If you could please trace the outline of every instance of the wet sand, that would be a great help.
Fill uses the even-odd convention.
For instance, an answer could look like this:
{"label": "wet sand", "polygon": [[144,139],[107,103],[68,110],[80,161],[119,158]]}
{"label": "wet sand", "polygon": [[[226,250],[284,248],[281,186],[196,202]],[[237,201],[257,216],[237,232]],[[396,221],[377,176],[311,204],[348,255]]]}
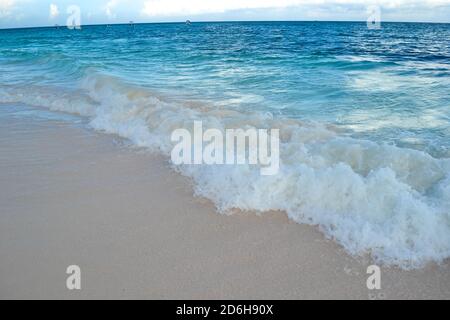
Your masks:
{"label": "wet sand", "polygon": [[[424,269],[411,271],[382,268],[381,291],[369,291],[366,287],[368,259],[351,257],[338,245],[327,239],[314,227],[293,223],[282,213],[238,213],[228,216],[218,214],[210,201],[194,197],[189,180],[171,171],[166,159],[128,146],[121,139],[92,131],[83,124],[74,124],[56,119],[39,121],[24,117],[0,119],[0,299],[280,299],[343,299],[450,298],[450,264],[431,265]],[[79,265],[82,273],[82,290],[69,292],[66,287],[66,268],[70,265]]]}

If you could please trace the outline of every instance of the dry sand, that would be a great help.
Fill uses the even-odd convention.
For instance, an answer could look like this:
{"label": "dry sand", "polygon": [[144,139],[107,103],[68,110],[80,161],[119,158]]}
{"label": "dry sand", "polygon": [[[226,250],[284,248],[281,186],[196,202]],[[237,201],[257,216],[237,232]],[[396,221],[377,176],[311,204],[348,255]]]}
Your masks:
{"label": "dry sand", "polygon": [[[20,118],[0,121],[0,299],[7,299],[104,299],[316,299],[417,298],[450,298],[450,265],[430,266],[422,270],[406,271],[382,268],[382,291],[370,292],[366,286],[368,260],[350,257],[335,243],[328,240],[314,227],[294,224],[282,213],[269,213],[259,216],[253,213],[237,213],[231,216],[219,215],[209,201],[193,197],[189,180],[171,171],[163,158],[130,148],[115,137],[96,133],[84,127],[57,120],[36,120]],[[66,267],[75,264],[82,269],[82,291],[66,290]]]}

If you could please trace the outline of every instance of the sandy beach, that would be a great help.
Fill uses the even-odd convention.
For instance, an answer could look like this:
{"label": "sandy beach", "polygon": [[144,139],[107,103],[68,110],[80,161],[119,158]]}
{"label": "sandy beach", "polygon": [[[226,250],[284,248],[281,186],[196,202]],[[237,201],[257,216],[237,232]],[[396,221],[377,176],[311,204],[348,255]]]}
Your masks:
{"label": "sandy beach", "polygon": [[[406,271],[389,268],[382,268],[382,290],[371,293],[366,287],[368,259],[351,257],[338,245],[324,237],[315,227],[296,224],[280,212],[262,214],[236,212],[229,216],[218,214],[210,201],[194,197],[190,181],[171,170],[166,159],[132,147],[117,137],[92,131],[84,123],[74,124],[59,120],[39,120],[24,117],[3,119],[0,128],[0,299],[308,299],[376,299],[417,298],[448,299],[450,295],[450,267],[448,263],[441,266],[432,265],[420,270]],[[77,264],[82,270],[82,291],[69,291],[66,287],[66,267]]]}

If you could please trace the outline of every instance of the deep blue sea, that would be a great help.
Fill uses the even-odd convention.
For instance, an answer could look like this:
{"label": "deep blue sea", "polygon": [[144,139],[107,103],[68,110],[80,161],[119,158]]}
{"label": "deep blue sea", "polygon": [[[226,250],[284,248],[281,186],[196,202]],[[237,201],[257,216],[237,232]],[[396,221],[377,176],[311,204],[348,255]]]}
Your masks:
{"label": "deep blue sea", "polygon": [[128,138],[137,145],[170,155],[170,133],[176,128],[189,127],[194,120],[202,120],[208,126],[216,128],[280,128],[282,138],[280,174],[272,177],[261,177],[255,168],[240,166],[235,167],[205,166],[182,168],[182,172],[191,177],[197,194],[209,198],[224,212],[233,208],[262,211],[283,210],[296,222],[317,225],[328,235],[354,254],[370,254],[378,261],[407,268],[421,266],[430,261],[442,261],[450,257],[450,24],[383,23],[381,30],[369,30],[366,23],[336,22],[232,22],[226,23],[160,24],[97,26],[86,26],[79,30],[51,28],[0,30],[0,107],[13,104],[76,114],[87,119],[94,129]]}

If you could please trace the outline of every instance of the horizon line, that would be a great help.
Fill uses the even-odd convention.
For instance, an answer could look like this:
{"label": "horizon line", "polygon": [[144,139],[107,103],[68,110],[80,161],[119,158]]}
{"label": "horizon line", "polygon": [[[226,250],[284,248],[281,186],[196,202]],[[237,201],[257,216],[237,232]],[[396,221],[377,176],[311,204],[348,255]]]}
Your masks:
{"label": "horizon line", "polygon": [[[203,20],[195,21],[189,20],[191,24],[202,23],[264,23],[293,22],[301,23],[305,22],[312,23],[310,22],[329,23],[368,23],[364,20],[213,20],[209,21],[207,20]],[[182,21],[171,21],[149,22],[137,22],[131,21],[125,22],[107,23],[81,24],[81,27],[111,26],[131,25],[170,24],[185,24],[188,20]],[[66,27],[66,25],[62,25],[54,24],[55,25],[35,26],[12,27],[0,28],[0,30],[12,30],[35,29],[43,29],[59,27]],[[429,24],[450,24],[450,22],[439,22],[417,21],[388,21],[382,21],[381,24],[386,23],[406,23]]]}

